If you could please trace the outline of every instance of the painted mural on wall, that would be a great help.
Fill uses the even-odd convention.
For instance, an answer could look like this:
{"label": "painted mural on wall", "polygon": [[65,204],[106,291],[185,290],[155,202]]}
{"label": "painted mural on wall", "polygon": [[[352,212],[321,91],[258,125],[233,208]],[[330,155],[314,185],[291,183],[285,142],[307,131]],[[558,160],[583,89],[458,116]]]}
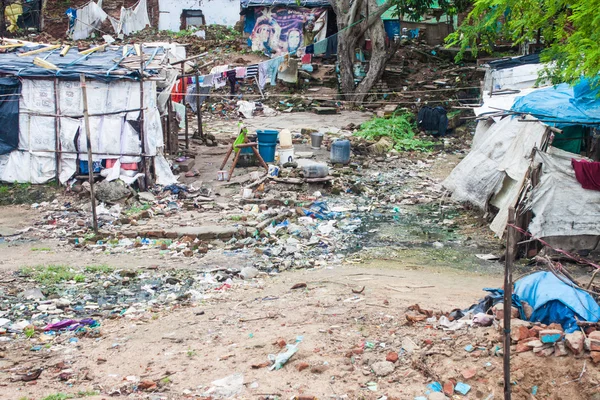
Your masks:
{"label": "painted mural on wall", "polygon": [[256,23],[250,36],[253,51],[259,51],[271,54],[290,53],[294,54],[311,44],[325,38],[327,22],[327,8],[279,7],[256,7],[255,12]]}

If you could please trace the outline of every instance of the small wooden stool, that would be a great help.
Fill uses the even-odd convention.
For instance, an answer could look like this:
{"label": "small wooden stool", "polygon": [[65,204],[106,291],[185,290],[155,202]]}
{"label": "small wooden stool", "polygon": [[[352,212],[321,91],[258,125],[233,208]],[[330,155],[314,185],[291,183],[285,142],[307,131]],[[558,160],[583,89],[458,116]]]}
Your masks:
{"label": "small wooden stool", "polygon": [[258,144],[254,142],[247,143],[247,130],[244,128],[234,143],[230,145],[229,149],[223,162],[220,168],[221,171],[225,167],[230,156],[232,152],[236,153],[234,158],[233,163],[229,172],[227,181],[229,182],[233,174],[233,172],[238,162],[241,151],[241,149],[246,148],[251,148],[254,154],[257,158],[262,167],[268,172],[268,167],[267,165],[259,153],[257,149]]}

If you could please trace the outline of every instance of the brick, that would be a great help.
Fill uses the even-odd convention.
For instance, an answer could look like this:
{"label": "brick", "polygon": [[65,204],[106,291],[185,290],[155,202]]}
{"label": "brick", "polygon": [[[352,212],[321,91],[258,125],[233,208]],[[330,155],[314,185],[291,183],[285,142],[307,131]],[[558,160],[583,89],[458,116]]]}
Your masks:
{"label": "brick", "polygon": [[309,367],[309,364],[305,362],[301,362],[295,365],[295,366],[298,371],[301,371]]}
{"label": "brick", "polygon": [[461,374],[463,377],[463,378],[467,380],[472,378],[476,376],[477,372],[477,369],[473,367],[462,371]]}
{"label": "brick", "polygon": [[568,355],[568,350],[567,352],[566,346],[564,341],[560,341],[555,343],[554,352],[555,357],[566,356]]}
{"label": "brick", "polygon": [[550,344],[548,344],[541,347],[534,348],[533,350],[534,354],[538,356],[545,357],[552,355],[554,352],[554,345]]}
{"label": "brick", "polygon": [[545,329],[540,326],[533,326],[533,327],[529,329],[529,336],[539,338],[539,332]]}
{"label": "brick", "polygon": [[553,323],[549,325],[548,324],[547,329],[551,330],[555,330],[564,331],[561,325],[557,323]]}
{"label": "brick", "polygon": [[555,343],[561,340],[564,336],[564,332],[560,330],[552,329],[547,329],[540,331],[539,336],[542,343]]}
{"label": "brick", "polygon": [[511,330],[511,339],[515,342],[519,342],[530,337],[530,333],[528,328],[525,326],[519,326],[512,329]]}
{"label": "brick", "polygon": [[588,336],[589,342],[589,347],[591,351],[600,351],[600,332],[598,331],[592,331]]}
{"label": "brick", "polygon": [[591,357],[594,364],[596,364],[600,363],[600,352],[596,351],[592,351],[590,354]]}
{"label": "brick", "polygon": [[516,353],[521,353],[526,352],[531,350],[531,347],[526,343],[518,343],[516,347]]}
{"label": "brick", "polygon": [[386,361],[392,362],[394,363],[398,361],[398,354],[395,352],[389,352],[386,357]]}
{"label": "brick", "polygon": [[452,381],[448,381],[444,383],[443,388],[443,393],[450,397],[453,396],[454,392],[454,384]]}
{"label": "brick", "polygon": [[576,331],[565,335],[565,344],[568,349],[572,351],[576,355],[583,353],[585,337],[581,331]]}

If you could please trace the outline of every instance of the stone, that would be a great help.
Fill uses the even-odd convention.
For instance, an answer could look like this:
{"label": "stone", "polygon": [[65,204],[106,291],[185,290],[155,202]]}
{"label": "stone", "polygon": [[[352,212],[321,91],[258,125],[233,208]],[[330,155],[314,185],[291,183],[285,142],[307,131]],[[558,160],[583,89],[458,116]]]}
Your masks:
{"label": "stone", "polygon": [[519,326],[512,329],[511,330],[511,339],[516,342],[520,342],[525,339],[529,338],[530,334],[529,329],[525,326]]}
{"label": "stone", "polygon": [[562,330],[552,329],[546,329],[539,332],[539,337],[541,342],[544,343],[555,343],[563,339],[564,333]]}
{"label": "stone", "polygon": [[114,181],[110,182],[106,180],[104,180],[95,185],[95,196],[98,200],[106,203],[113,204],[130,196],[131,195],[131,191],[121,183],[118,181]]}
{"label": "stone", "polygon": [[550,323],[552,324],[548,325],[546,329],[551,330],[555,330],[564,331],[561,325],[557,323]]}
{"label": "stone", "polygon": [[176,231],[179,237],[184,236],[194,236],[201,240],[225,239],[229,239],[240,232],[237,227],[229,226],[209,226],[196,226],[198,227],[191,226],[183,227],[179,227]]}
{"label": "stone", "polygon": [[381,361],[375,363],[371,365],[371,367],[376,376],[381,377],[387,376],[393,372],[395,368],[393,363],[388,361]]}
{"label": "stone", "polygon": [[45,297],[41,290],[38,288],[31,288],[20,293],[16,296],[21,297],[27,299],[40,300],[45,299]]}
{"label": "stone", "polygon": [[576,355],[583,353],[585,337],[581,331],[576,331],[565,335],[565,344],[568,349]]}
{"label": "stone", "polygon": [[524,301],[521,301],[522,309],[523,307],[524,314],[527,320],[530,320],[534,310],[533,309],[530,304]]}
{"label": "stone", "polygon": [[295,365],[296,369],[300,372],[309,367],[309,364],[305,362],[301,362]]}
{"label": "stone", "polygon": [[477,368],[473,367],[462,371],[461,374],[463,377],[463,378],[467,380],[472,378],[476,376],[477,372]]}
{"label": "stone", "polygon": [[411,354],[420,349],[419,345],[414,342],[411,338],[407,337],[404,337],[402,341],[402,349],[404,349],[405,350],[407,354]]}
{"label": "stone", "polygon": [[240,275],[244,280],[246,280],[254,278],[259,275],[259,270],[254,267],[246,267],[241,270]]}
{"label": "stone", "polygon": [[433,392],[428,395],[428,400],[447,400],[448,398],[443,393],[439,392]]}
{"label": "stone", "polygon": [[139,192],[137,195],[139,200],[145,202],[152,202],[156,201],[156,197],[152,193],[148,192]]}
{"label": "stone", "polygon": [[589,343],[589,347],[590,351],[600,351],[600,331],[592,331],[588,336]]}
{"label": "stone", "polygon": [[566,346],[564,341],[555,342],[554,355],[558,357],[563,356],[567,356],[568,354],[568,350],[567,352]]}
{"label": "stone", "polygon": [[386,361],[388,361],[394,363],[398,361],[398,354],[395,352],[389,352],[386,357]]}
{"label": "stone", "polygon": [[523,343],[518,343],[516,347],[516,353],[521,353],[526,352],[531,350],[531,348],[528,344],[527,342]]}
{"label": "stone", "polygon": [[195,165],[195,159],[191,158],[188,158],[183,161],[179,162],[177,162],[177,164],[179,167],[180,171],[184,172],[188,172],[192,170]]}
{"label": "stone", "polygon": [[534,354],[538,356],[545,357],[552,355],[554,352],[554,345],[552,344],[546,344],[540,347],[535,347],[533,350]]}
{"label": "stone", "polygon": [[600,363],[600,351],[593,351],[589,353],[594,364],[596,364]]}
{"label": "stone", "polygon": [[539,332],[545,329],[540,326],[533,326],[533,327],[529,329],[529,336],[539,338]]}
{"label": "stone", "polygon": [[443,388],[443,393],[448,396],[451,397],[454,393],[454,384],[452,381],[448,381],[444,383]]}
{"label": "stone", "polygon": [[185,257],[192,257],[193,255],[193,251],[190,249],[186,249],[182,252]]}
{"label": "stone", "polygon": [[385,137],[381,137],[379,141],[376,143],[368,147],[369,154],[370,153],[376,155],[384,155],[392,148],[393,144],[389,138]]}

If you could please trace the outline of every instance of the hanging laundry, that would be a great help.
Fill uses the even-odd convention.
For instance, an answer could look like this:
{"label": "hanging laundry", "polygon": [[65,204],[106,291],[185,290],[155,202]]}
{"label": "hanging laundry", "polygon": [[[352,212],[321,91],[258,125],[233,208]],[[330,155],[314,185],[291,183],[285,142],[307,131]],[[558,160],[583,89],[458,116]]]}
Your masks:
{"label": "hanging laundry", "polygon": [[307,54],[315,54],[314,44],[310,44],[312,45],[307,46],[305,52]]}
{"label": "hanging laundry", "polygon": [[280,68],[280,70],[278,74],[278,78],[283,81],[289,83],[296,83],[298,80],[298,61],[300,60],[294,59],[290,59],[287,63],[283,63]]}
{"label": "hanging laundry", "polygon": [[284,61],[284,57],[277,57],[267,62],[268,66],[268,74],[267,74],[269,78],[271,87],[276,85],[276,83],[277,77],[281,63]]}
{"label": "hanging laundry", "polygon": [[247,71],[246,67],[237,67],[235,70],[237,79],[242,79],[246,78],[247,72]]}
{"label": "hanging laundry", "polygon": [[69,29],[66,33],[74,40],[81,40],[86,39],[96,30],[100,27],[103,21],[105,21],[108,16],[101,8],[101,1],[98,3],[92,1],[85,6],[85,7],[78,9],[69,8],[66,12],[66,14],[69,18]]}
{"label": "hanging laundry", "polygon": [[327,48],[328,40],[326,39],[315,43],[314,46],[314,54],[317,55],[323,55],[327,52]]}
{"label": "hanging laundry", "polygon": [[140,0],[137,4],[129,8],[122,7],[119,19],[108,16],[112,26],[116,34],[121,34],[128,35],[143,30],[146,26],[150,25],[150,22],[148,14],[147,0]]}
{"label": "hanging laundry", "polygon": [[[214,75],[207,75],[203,76],[200,76],[199,79],[199,85],[202,87],[212,87],[214,84]],[[194,83],[195,83],[195,81],[191,82]]]}
{"label": "hanging laundry", "polygon": [[179,128],[183,129],[184,127],[185,129],[185,117],[186,109],[185,105],[178,102],[172,102],[173,110],[175,113],[175,117],[176,119],[179,123]]}
{"label": "hanging laundry", "polygon": [[184,96],[184,84],[183,80],[179,79],[174,86],[171,93],[171,98],[173,102],[180,103]]}
{"label": "hanging laundry", "polygon": [[269,73],[269,62],[267,61],[268,62],[263,62],[259,64],[258,65],[258,84],[261,89],[265,88],[267,78]]}
{"label": "hanging laundry", "polygon": [[578,182],[581,184],[582,188],[590,190],[600,190],[600,162],[594,162],[583,160],[572,159],[572,166],[575,172],[575,176]]}
{"label": "hanging laundry", "polygon": [[[196,103],[197,95],[196,87],[197,86],[193,85],[188,88],[188,92],[185,101],[189,105],[194,112],[197,112],[197,101]],[[202,105],[205,100],[211,89],[211,86],[200,86],[200,92],[199,90],[200,100],[200,105]]]}
{"label": "hanging laundry", "polygon": [[216,66],[211,69],[210,74],[213,75],[213,82],[215,89],[218,89],[226,85],[227,81],[226,77],[222,75],[224,74],[223,73],[229,69],[229,65],[219,65],[221,66]]}
{"label": "hanging laundry", "polygon": [[255,65],[251,65],[246,68],[246,78],[250,78],[254,77],[258,78],[259,67],[258,64],[253,64]]}
{"label": "hanging laundry", "polygon": [[236,70],[230,70],[225,72],[225,75],[230,86],[230,94],[232,97],[235,93],[235,89],[237,81],[236,76]]}
{"label": "hanging laundry", "polygon": [[326,39],[327,43],[326,53],[326,57],[330,57],[337,54],[338,40],[338,36],[339,35],[335,34]]}
{"label": "hanging laundry", "polygon": [[302,58],[302,64],[311,64],[312,62],[312,55],[310,54],[305,54]]}

